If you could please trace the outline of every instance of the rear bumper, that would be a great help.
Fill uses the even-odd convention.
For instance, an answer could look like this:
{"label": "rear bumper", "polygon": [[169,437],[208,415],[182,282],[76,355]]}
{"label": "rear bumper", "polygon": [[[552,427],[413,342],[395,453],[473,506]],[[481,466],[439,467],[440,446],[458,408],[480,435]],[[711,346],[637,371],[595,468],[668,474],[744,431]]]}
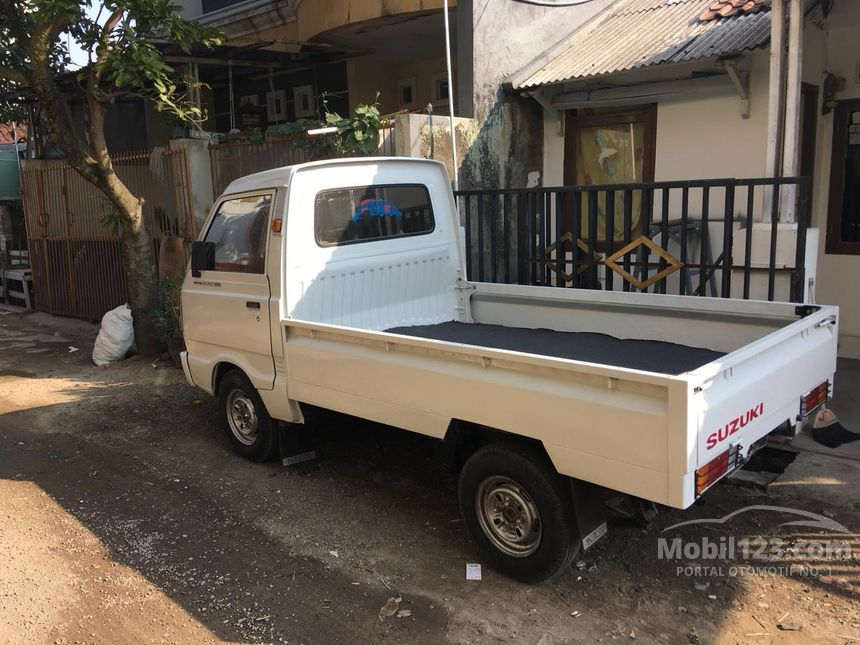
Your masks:
{"label": "rear bumper", "polygon": [[180,359],[182,367],[185,377],[190,386],[195,386],[191,373],[188,361],[188,352],[183,350],[180,354]]}

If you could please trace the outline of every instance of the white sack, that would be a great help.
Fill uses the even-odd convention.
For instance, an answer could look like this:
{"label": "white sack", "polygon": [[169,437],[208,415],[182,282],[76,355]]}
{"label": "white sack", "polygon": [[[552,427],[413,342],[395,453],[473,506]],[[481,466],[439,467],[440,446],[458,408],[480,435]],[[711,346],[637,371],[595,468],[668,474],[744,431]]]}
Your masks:
{"label": "white sack", "polygon": [[99,366],[104,366],[116,361],[122,360],[126,356],[134,341],[133,319],[129,306],[125,304],[106,313],[101,322],[101,327],[94,346],[92,357],[95,364]]}

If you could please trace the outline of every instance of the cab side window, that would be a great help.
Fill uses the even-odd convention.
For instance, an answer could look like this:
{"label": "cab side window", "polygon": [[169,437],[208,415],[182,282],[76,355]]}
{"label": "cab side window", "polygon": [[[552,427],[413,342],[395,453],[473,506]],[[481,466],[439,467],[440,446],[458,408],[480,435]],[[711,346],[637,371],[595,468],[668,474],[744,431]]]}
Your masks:
{"label": "cab side window", "polygon": [[215,243],[215,258],[214,271],[262,274],[265,268],[265,250],[268,224],[271,210],[271,194],[230,199],[222,203],[215,216],[206,235],[205,241]]}

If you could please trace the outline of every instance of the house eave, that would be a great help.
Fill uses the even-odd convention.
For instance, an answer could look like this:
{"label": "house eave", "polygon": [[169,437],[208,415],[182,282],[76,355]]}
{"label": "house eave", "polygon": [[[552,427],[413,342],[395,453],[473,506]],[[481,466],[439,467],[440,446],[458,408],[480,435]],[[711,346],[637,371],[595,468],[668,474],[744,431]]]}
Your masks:
{"label": "house eave", "polygon": [[230,38],[237,38],[283,25],[296,20],[295,3],[290,0],[249,0],[199,16],[197,20],[200,24],[221,29]]}

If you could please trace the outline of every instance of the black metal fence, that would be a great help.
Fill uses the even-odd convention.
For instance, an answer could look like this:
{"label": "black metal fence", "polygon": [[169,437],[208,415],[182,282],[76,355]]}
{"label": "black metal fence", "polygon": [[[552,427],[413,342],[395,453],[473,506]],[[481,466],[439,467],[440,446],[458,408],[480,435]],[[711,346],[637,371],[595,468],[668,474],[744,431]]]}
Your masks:
{"label": "black metal fence", "polygon": [[[465,227],[468,278],[480,281],[691,295],[801,301],[804,297],[806,240],[810,209],[810,178],[765,178],[761,179],[724,179],[525,189],[465,190],[457,192],[461,220]],[[798,227],[785,226],[786,217],[800,223]]]}

